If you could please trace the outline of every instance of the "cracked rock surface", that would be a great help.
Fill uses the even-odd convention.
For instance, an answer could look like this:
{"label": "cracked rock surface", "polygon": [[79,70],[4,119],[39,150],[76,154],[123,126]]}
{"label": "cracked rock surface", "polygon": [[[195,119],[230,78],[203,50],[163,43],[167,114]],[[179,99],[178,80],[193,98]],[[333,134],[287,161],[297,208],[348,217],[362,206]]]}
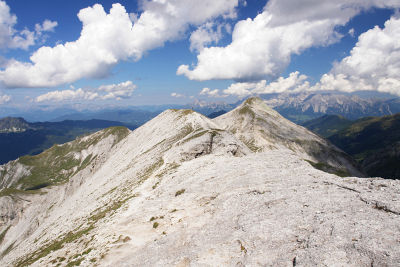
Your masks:
{"label": "cracked rock surface", "polygon": [[[310,165],[288,151],[274,151],[266,153],[255,154],[242,158],[232,158],[228,160],[211,156],[204,157],[195,162],[184,164],[172,177],[167,177],[156,191],[157,197],[147,199],[131,208],[126,214],[135,214],[135,219],[124,221],[114,227],[126,233],[136,228],[141,231],[149,224],[146,220],[152,215],[162,217],[156,221],[161,225],[156,229],[147,229],[149,237],[146,242],[135,240],[135,232],[130,242],[110,252],[103,263],[107,266],[129,264],[129,266],[160,266],[164,265],[191,266],[293,266],[352,266],[398,266],[400,262],[400,216],[396,213],[400,206],[399,182],[373,178],[366,179],[354,178],[341,178],[312,169]],[[174,197],[174,192],[180,188],[186,188],[185,193],[178,197]],[[125,255],[117,259],[114,255]],[[377,198],[380,204],[376,205]],[[171,184],[177,185],[171,188]]]}

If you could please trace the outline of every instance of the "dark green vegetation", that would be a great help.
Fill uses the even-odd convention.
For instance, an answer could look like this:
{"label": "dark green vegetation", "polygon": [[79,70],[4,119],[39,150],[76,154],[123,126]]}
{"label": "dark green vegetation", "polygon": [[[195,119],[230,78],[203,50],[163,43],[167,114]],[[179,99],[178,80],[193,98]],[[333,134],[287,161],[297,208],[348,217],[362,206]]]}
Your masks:
{"label": "dark green vegetation", "polygon": [[[83,121],[42,122],[36,123],[29,123],[21,118],[5,118],[0,120],[0,164],[4,164],[11,160],[14,160],[23,155],[36,155],[56,144],[62,144],[73,140],[78,136],[92,133],[105,128],[113,126],[128,126],[123,123],[114,121],[95,120]],[[14,133],[8,130],[13,128],[17,129]],[[134,129],[134,126],[129,126],[128,128]]]}
{"label": "dark green vegetation", "polygon": [[11,226],[10,224],[9,226],[0,233],[0,244],[1,244],[7,232]]}
{"label": "dark green vegetation", "polygon": [[207,115],[207,117],[212,119],[220,116],[228,112],[224,110],[220,110],[220,111],[213,112]]}
{"label": "dark green vegetation", "polygon": [[324,115],[324,116],[311,120],[308,121],[302,124],[303,126],[325,138],[330,136],[348,127],[352,124],[352,121],[347,119],[340,115]]}
{"label": "dark green vegetation", "polygon": [[360,165],[363,170],[370,176],[377,176],[387,178],[400,179],[400,112],[398,114],[380,117],[368,117],[353,121],[344,120],[337,116],[324,116],[319,119],[311,121],[305,126],[319,134],[324,135],[334,144],[353,157]]}
{"label": "dark green vegetation", "polygon": [[5,196],[13,195],[24,194],[41,194],[40,190],[33,190],[35,189],[27,190],[28,191],[12,188],[3,188],[0,192],[0,197]]}
{"label": "dark green vegetation", "polygon": [[308,121],[318,118],[321,114],[313,115],[315,114],[292,114],[289,112],[285,112],[279,109],[280,108],[275,108],[279,113],[287,119],[297,124],[301,124]]}
{"label": "dark green vegetation", "polygon": [[352,176],[346,170],[342,169],[335,168],[325,163],[320,162],[316,162],[318,163],[312,161],[306,160],[309,163],[316,169],[329,173],[331,173],[341,177],[347,177]]}
{"label": "dark green vegetation", "polygon": [[[77,158],[74,154],[86,149],[111,135],[115,136],[114,139],[114,145],[124,138],[129,134],[129,130],[121,126],[116,127],[111,127],[96,133],[87,138],[79,138],[72,142],[61,145],[55,145],[38,155],[30,156],[24,156],[18,159],[17,163],[19,163],[25,166],[29,169],[29,173],[22,177],[9,188],[3,190],[0,194],[5,190],[10,194],[27,192],[29,193],[45,187],[62,183],[66,181],[75,174],[89,165],[96,157],[90,154],[84,159]],[[0,172],[0,179],[2,178]]]}
{"label": "dark green vegetation", "polygon": [[175,198],[176,197],[184,193],[185,191],[185,189],[180,189],[182,190],[178,190],[175,194]]}

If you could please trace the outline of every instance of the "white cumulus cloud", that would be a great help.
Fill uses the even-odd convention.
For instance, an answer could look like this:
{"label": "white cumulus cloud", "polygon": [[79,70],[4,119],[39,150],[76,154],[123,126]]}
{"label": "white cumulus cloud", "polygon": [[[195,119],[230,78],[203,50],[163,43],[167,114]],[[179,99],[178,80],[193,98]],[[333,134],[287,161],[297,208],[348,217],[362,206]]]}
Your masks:
{"label": "white cumulus cloud", "polygon": [[331,44],[337,41],[342,37],[336,30],[338,26],[346,25],[349,20],[362,11],[373,7],[386,8],[395,8],[400,7],[400,1],[396,0],[340,0],[334,1],[320,0],[295,1],[291,0],[269,0],[262,13],[258,14],[254,19],[248,19],[237,22],[232,33],[232,42],[224,47],[209,47],[202,49],[197,57],[197,64],[191,68],[187,65],[181,65],[177,70],[177,75],[184,75],[193,80],[227,79],[242,80],[256,80],[278,77],[290,63],[291,55],[300,53],[306,49],[315,46],[323,46]]}
{"label": "white cumulus cloud", "polygon": [[55,27],[59,24],[55,21],[51,21],[46,19],[42,24],[35,24],[35,29],[36,33],[41,34],[43,32],[53,32]]}
{"label": "white cumulus cloud", "polygon": [[287,78],[281,77],[270,83],[269,84],[266,80],[262,80],[257,82],[243,82],[235,83],[231,84],[228,88],[223,91],[226,94],[231,95],[235,95],[239,97],[244,97],[249,95],[258,94],[276,93],[289,92],[297,92],[307,90],[309,90],[310,86],[309,82],[307,80],[307,76],[301,74],[297,71],[290,74]]}
{"label": "white cumulus cloud", "polygon": [[[167,41],[171,41],[181,38],[190,25],[200,25],[219,16],[232,17],[235,13],[235,9],[238,4],[238,0],[173,0],[167,1],[159,0],[143,1],[141,6],[144,11],[139,15],[129,14],[121,4],[113,4],[108,14],[100,4],[80,10],[78,17],[83,26],[79,40],[51,47],[44,46],[37,50],[30,58],[30,62],[10,61],[4,70],[0,72],[0,79],[7,88],[26,87],[40,87],[55,86],[76,81],[82,78],[94,78],[106,76],[112,67],[120,61],[130,59],[139,60],[147,50],[162,46]],[[52,26],[43,24],[41,28]]]}
{"label": "white cumulus cloud", "polygon": [[222,97],[226,97],[228,95],[220,95],[220,90],[218,89],[211,90],[210,88],[204,88],[200,91],[199,95],[204,95],[210,97],[218,98]]}
{"label": "white cumulus cloud", "polygon": [[43,32],[53,31],[57,24],[58,23],[54,21],[46,20],[41,24],[36,24],[35,31],[31,31],[25,28],[25,29],[19,31],[14,27],[17,23],[17,17],[11,13],[9,7],[5,1],[0,1],[0,48],[14,48],[27,49],[31,46],[41,37]]}
{"label": "white cumulus cloud", "polygon": [[333,69],[328,73],[323,75],[320,81],[311,89],[316,90],[337,90],[351,92],[361,90],[374,90],[382,92],[400,95],[400,18],[393,17],[385,23],[383,30],[377,26],[360,35],[357,43],[350,53],[350,55],[334,65]]}
{"label": "white cumulus cloud", "polygon": [[207,45],[209,45],[213,43],[217,43],[222,37],[222,30],[225,26],[224,24],[220,24],[216,25],[212,22],[207,22],[199,27],[196,31],[192,32],[190,38],[190,50],[193,51],[200,51]]}
{"label": "white cumulus cloud", "polygon": [[254,94],[309,91],[327,91],[332,90],[348,92],[363,91],[375,91],[392,94],[400,96],[400,18],[393,16],[387,21],[382,29],[377,26],[363,33],[358,37],[358,41],[351,51],[349,56],[334,64],[333,68],[327,73],[322,76],[319,82],[311,86],[305,75],[300,75],[299,72],[293,72],[286,78],[280,77],[275,81],[268,84],[265,80],[252,83],[235,83],[225,90],[224,93],[241,97]]}
{"label": "white cumulus cloud", "polygon": [[118,84],[104,85],[94,89],[84,89],[80,88],[75,90],[74,89],[62,90],[58,90],[52,91],[42,95],[36,97],[34,102],[38,102],[51,101],[58,102],[76,100],[84,100],[88,101],[93,100],[103,100],[114,99],[119,100],[131,97],[134,91],[138,87],[130,81],[126,81]]}

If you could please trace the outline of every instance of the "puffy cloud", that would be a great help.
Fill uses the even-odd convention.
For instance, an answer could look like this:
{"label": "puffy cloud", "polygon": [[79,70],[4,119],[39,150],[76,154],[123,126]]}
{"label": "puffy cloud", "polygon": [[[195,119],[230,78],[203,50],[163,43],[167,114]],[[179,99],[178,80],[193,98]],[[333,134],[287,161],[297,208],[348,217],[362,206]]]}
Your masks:
{"label": "puffy cloud", "polygon": [[345,0],[329,1],[313,0],[303,1],[281,0],[269,0],[263,11],[253,19],[242,20],[236,23],[232,35],[232,42],[224,47],[210,47],[202,49],[197,57],[197,65],[192,69],[187,65],[181,65],[177,70],[177,75],[184,75],[193,80],[227,79],[242,80],[259,80],[265,78],[274,78],[280,75],[290,62],[291,55],[300,53],[306,49],[315,46],[324,46],[338,41],[342,36],[335,30],[338,26],[345,25],[353,17],[362,11],[372,7],[387,8],[400,7],[400,2],[396,0],[383,1],[379,0]]}
{"label": "puffy cloud", "polygon": [[330,72],[323,75],[319,83],[317,83],[311,90],[337,90],[351,92],[361,90],[373,90],[400,95],[400,18],[393,17],[385,23],[384,28],[375,27],[360,35],[357,43],[348,56],[338,63],[336,63]]}
{"label": "puffy cloud", "polygon": [[220,95],[219,93],[219,89],[216,89],[212,90],[209,88],[204,88],[200,91],[199,95],[205,95],[205,96],[217,98],[222,97],[227,97],[227,95]]}
{"label": "puffy cloud", "polygon": [[249,82],[235,83],[231,84],[228,88],[223,91],[225,94],[238,96],[243,97],[254,94],[280,93],[285,92],[296,92],[310,89],[310,85],[307,80],[307,76],[303,75],[300,75],[298,71],[292,73],[286,78],[281,77],[273,82],[269,83],[268,84],[266,80],[262,80],[258,82]]}
{"label": "puffy cloud", "polygon": [[310,91],[323,91],[334,90],[347,92],[351,92],[363,90],[371,90],[398,95],[400,95],[400,41],[400,18],[395,16],[386,21],[383,30],[377,26],[360,35],[355,46],[351,51],[349,56],[336,63],[330,72],[323,75],[318,83],[311,86],[305,75],[300,75],[299,72],[293,72],[286,78],[280,77],[275,81],[268,84],[265,79],[258,82],[251,82],[235,83],[229,86],[224,92],[226,94],[235,95],[242,97],[254,94],[271,93]]}
{"label": "puffy cloud", "polygon": [[101,99],[115,99],[119,100],[123,98],[127,98],[131,97],[133,92],[133,91],[138,87],[131,82],[133,81],[128,81],[120,83],[119,84],[105,85],[100,86],[97,90],[101,92],[105,92],[108,93],[103,96],[101,96]]}
{"label": "puffy cloud", "polygon": [[4,94],[2,95],[0,95],[0,105],[3,104],[4,104],[10,101],[11,100],[11,96]]}
{"label": "puffy cloud", "polygon": [[76,90],[58,90],[49,92],[40,96],[36,97],[35,101],[38,102],[50,101],[59,102],[73,100],[79,99],[82,100],[92,100],[100,96],[96,93],[92,92],[87,92],[80,88]]}
{"label": "puffy cloud", "polygon": [[35,27],[35,31],[39,34],[41,34],[43,32],[53,32],[55,27],[59,24],[55,21],[51,21],[46,19],[42,24],[36,24]]}
{"label": "puffy cloud", "polygon": [[178,93],[175,92],[171,93],[172,98],[173,97],[180,98],[186,97],[182,94],[180,94]]}
{"label": "puffy cloud", "polygon": [[323,75],[318,83],[312,86],[308,83],[306,75],[301,75],[297,72],[291,73],[288,78],[281,77],[274,82],[267,84],[265,80],[253,83],[234,83],[227,89],[223,93],[241,96],[245,96],[253,94],[292,91],[290,92],[307,91],[323,91],[334,90],[348,92],[352,92],[364,90],[381,92],[394,94],[400,96],[400,44],[398,40],[400,39],[400,18],[393,17],[386,21],[383,30],[377,26],[360,35],[355,46],[351,51],[349,56],[336,63],[330,72]]}
{"label": "puffy cloud", "polygon": [[203,46],[209,45],[212,43],[217,43],[222,37],[222,29],[224,26],[223,24],[219,24],[214,30],[215,24],[211,22],[209,22],[202,25],[195,31],[191,33],[190,40],[190,50],[193,51],[200,51],[205,47]]}
{"label": "puffy cloud", "polygon": [[95,89],[84,89],[80,88],[76,90],[71,89],[65,90],[58,90],[49,92],[45,94],[39,96],[35,98],[36,103],[37,102],[51,101],[58,102],[76,100],[84,100],[88,101],[93,100],[104,100],[113,99],[120,100],[124,98],[128,98],[132,96],[133,92],[137,87],[131,81],[127,81],[117,84],[103,85]]}
{"label": "puffy cloud", "polygon": [[57,26],[57,22],[46,20],[41,24],[36,24],[35,31],[31,31],[27,29],[24,29],[20,31],[16,30],[15,26],[17,22],[17,17],[13,14],[10,13],[10,9],[5,1],[0,1],[0,48],[16,48],[27,49],[31,46],[41,37],[43,32],[52,31]]}
{"label": "puffy cloud", "polygon": [[[0,72],[0,79],[6,87],[12,88],[19,87],[40,87],[55,86],[76,81],[82,78],[94,78],[106,76],[112,67],[120,61],[130,59],[139,60],[146,51],[163,45],[167,41],[171,41],[181,38],[190,25],[198,25],[221,16],[230,17],[235,14],[235,8],[238,4],[238,0],[173,0],[167,1],[161,0],[145,1],[141,4],[143,11],[140,15],[129,14],[121,4],[113,4],[108,14],[100,4],[80,10],[78,17],[83,26],[79,39],[73,42],[69,42],[52,47],[40,47],[30,58],[31,62],[10,61],[5,70]],[[46,28],[45,24],[40,28]]]}
{"label": "puffy cloud", "polygon": [[265,83],[265,86],[260,86],[256,87],[255,91],[253,92],[261,94],[272,93],[280,93],[289,91],[294,92],[306,90],[311,86],[307,80],[308,77],[305,75],[300,75],[298,71],[295,72],[293,72],[286,78],[280,77],[275,81],[268,84]]}

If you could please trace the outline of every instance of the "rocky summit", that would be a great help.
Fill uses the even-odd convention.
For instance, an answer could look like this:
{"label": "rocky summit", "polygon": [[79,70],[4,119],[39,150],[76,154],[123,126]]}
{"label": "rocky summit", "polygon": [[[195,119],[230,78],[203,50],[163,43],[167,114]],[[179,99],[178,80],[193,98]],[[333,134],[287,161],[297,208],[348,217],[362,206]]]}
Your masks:
{"label": "rocky summit", "polygon": [[65,144],[55,146],[39,155],[22,157],[0,167],[0,266],[276,266],[400,266],[400,181],[377,178],[363,178],[351,158],[333,145],[302,127],[288,121],[257,98],[250,98],[235,109],[212,120],[191,110],[168,110],[134,131],[121,127],[109,128]]}

